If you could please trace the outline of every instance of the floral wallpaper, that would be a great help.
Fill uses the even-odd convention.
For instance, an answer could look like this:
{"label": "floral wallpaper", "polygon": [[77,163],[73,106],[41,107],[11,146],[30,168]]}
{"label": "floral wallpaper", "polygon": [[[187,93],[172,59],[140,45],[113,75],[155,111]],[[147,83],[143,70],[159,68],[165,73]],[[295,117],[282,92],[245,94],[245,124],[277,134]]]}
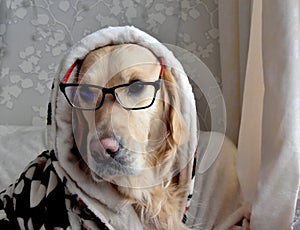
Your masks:
{"label": "floral wallpaper", "polygon": [[[162,42],[176,45],[188,50],[196,55],[209,67],[219,84],[221,84],[220,75],[218,32],[218,9],[217,0],[112,0],[65,0],[61,1],[47,0],[0,0],[0,109],[1,119],[0,124],[25,125],[44,125],[45,121],[47,104],[52,80],[58,68],[59,63],[67,50],[76,42],[84,36],[105,26],[126,25],[133,25],[156,37]],[[197,94],[198,103],[201,103],[202,94]],[[202,120],[208,119],[203,115]]]}
{"label": "floral wallpaper", "polygon": [[[219,56],[218,0],[77,0],[65,0],[61,1],[49,0],[0,0],[0,114],[1,118],[0,124],[21,125],[45,125],[47,104],[53,77],[57,71],[60,62],[65,53],[73,44],[84,36],[105,26],[128,25],[133,25],[156,37],[162,42],[179,46],[195,54],[206,64],[213,74],[220,86],[221,84]],[[202,94],[198,92],[196,96],[200,119],[205,123],[209,120],[206,104]],[[293,224],[294,229],[298,229],[300,225],[299,202],[298,203],[295,218]]]}

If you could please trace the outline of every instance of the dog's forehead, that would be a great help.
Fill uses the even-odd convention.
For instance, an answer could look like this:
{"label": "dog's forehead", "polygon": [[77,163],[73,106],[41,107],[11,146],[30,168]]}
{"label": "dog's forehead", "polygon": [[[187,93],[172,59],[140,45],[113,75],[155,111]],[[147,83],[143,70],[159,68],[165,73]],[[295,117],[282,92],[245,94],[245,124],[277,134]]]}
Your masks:
{"label": "dog's forehead", "polygon": [[132,75],[140,75],[140,77],[146,77],[140,80],[156,80],[158,77],[160,66],[157,57],[149,50],[139,45],[131,44],[122,44],[124,45],[110,46],[104,47],[93,51],[88,54],[83,62],[80,72],[81,80],[85,83],[90,83],[102,85],[107,85],[108,81],[112,78],[116,76],[124,79],[118,79],[118,81],[121,80],[125,83],[133,79],[127,79]]}
{"label": "dog's forehead", "polygon": [[129,45],[124,45],[121,49],[117,49],[116,52],[112,52],[111,56],[112,60],[117,60],[117,62],[121,62],[119,64],[123,65],[124,68],[137,64],[152,63],[158,63],[158,61],[154,54],[148,49],[144,47],[138,45],[134,45],[133,44]]}

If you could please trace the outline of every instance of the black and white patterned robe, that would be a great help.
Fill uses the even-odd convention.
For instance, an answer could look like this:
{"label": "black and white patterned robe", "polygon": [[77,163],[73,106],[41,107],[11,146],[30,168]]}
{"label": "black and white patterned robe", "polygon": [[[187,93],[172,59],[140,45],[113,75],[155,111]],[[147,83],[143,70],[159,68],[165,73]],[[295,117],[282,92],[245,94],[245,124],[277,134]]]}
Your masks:
{"label": "black and white patterned robe", "polygon": [[5,190],[0,193],[0,229],[78,229],[109,229],[106,225],[90,211],[83,201],[75,194],[70,193],[68,189],[65,185],[65,181],[61,181],[54,168],[52,162],[57,161],[54,151],[45,151],[31,162],[20,176],[16,183],[11,185]]}
{"label": "black and white patterned robe", "polygon": [[[48,149],[42,153],[27,166],[15,183],[0,193],[0,229],[143,229],[141,221],[131,204],[122,197],[108,182],[96,183],[75,163],[80,160],[71,151],[73,144],[72,131],[72,116],[71,109],[59,89],[59,82],[70,66],[77,60],[82,60],[88,53],[96,48],[111,44],[132,43],[142,44],[147,48],[151,50],[158,56],[164,56],[170,66],[178,65],[178,72],[174,74],[178,83],[187,92],[189,103],[193,107],[188,107],[182,102],[182,112],[185,120],[189,121],[187,125],[190,130],[190,139],[178,152],[182,161],[177,162],[180,172],[179,180],[180,186],[186,188],[186,197],[184,201],[188,205],[193,187],[192,177],[194,157],[198,142],[197,135],[197,117],[193,94],[188,79],[178,61],[168,49],[151,36],[133,27],[126,26],[124,27],[111,27],[100,30],[86,37],[72,48],[63,62],[52,88],[50,102],[48,106],[48,116],[47,120],[48,130]],[[186,221],[185,210],[182,213],[183,220]]]}

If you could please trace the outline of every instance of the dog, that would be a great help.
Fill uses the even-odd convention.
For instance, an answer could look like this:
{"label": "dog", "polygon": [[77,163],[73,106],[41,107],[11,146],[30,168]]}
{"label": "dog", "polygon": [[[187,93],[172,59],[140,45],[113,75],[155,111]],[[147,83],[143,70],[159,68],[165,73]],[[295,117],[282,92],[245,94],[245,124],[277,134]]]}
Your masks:
{"label": "dog", "polygon": [[[112,183],[121,194],[132,203],[146,229],[184,229],[181,210],[183,205],[185,190],[177,185],[178,177],[172,173],[177,161],[177,147],[188,140],[188,132],[183,119],[180,113],[178,96],[179,90],[170,70],[164,67],[153,53],[148,49],[136,44],[123,44],[102,47],[90,52],[81,63],[78,75],[74,80],[74,84],[100,86],[109,89],[116,88],[113,93],[106,93],[103,100],[98,98],[103,92],[96,88],[96,99],[91,99],[89,95],[78,91],[73,93],[89,100],[96,105],[100,103],[101,107],[94,110],[73,109],[74,127],[74,147],[82,157],[82,168],[87,171],[96,183],[104,179]],[[160,85],[154,97],[150,96],[143,101],[135,101],[137,108],[140,104],[154,102],[149,107],[141,109],[130,109],[120,103],[124,100],[132,100],[126,97],[137,97],[145,87],[140,82],[156,82]],[[127,94],[120,102],[118,97],[123,93],[118,91],[120,85],[131,85],[125,89]],[[87,90],[93,91],[93,87]]]}
{"label": "dog", "polygon": [[[126,26],[105,28],[87,36],[72,48],[61,64],[59,72],[52,85],[47,117],[47,149],[30,162],[14,183],[0,193],[0,229],[173,229],[184,229],[188,226],[192,227],[228,229],[232,226],[249,223],[250,212],[244,206],[238,177],[236,173],[236,149],[233,143],[225,139],[223,134],[211,132],[198,133],[195,100],[191,86],[182,66],[173,54],[155,39],[136,28]],[[223,143],[219,152],[217,145]],[[200,164],[196,165],[198,159]]]}

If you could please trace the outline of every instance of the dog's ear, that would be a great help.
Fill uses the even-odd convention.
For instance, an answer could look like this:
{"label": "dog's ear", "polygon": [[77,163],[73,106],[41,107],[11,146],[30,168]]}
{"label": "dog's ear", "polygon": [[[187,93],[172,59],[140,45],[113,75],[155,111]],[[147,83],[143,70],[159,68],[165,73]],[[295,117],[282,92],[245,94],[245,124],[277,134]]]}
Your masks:
{"label": "dog's ear", "polygon": [[186,142],[188,142],[187,141],[189,137],[189,133],[185,122],[181,113],[180,104],[179,94],[184,92],[180,92],[180,90],[176,82],[174,77],[169,69],[165,69],[163,77],[163,83],[162,87],[164,90],[164,96],[165,108],[167,112],[166,115],[166,120],[170,134],[175,144],[180,145]]}

